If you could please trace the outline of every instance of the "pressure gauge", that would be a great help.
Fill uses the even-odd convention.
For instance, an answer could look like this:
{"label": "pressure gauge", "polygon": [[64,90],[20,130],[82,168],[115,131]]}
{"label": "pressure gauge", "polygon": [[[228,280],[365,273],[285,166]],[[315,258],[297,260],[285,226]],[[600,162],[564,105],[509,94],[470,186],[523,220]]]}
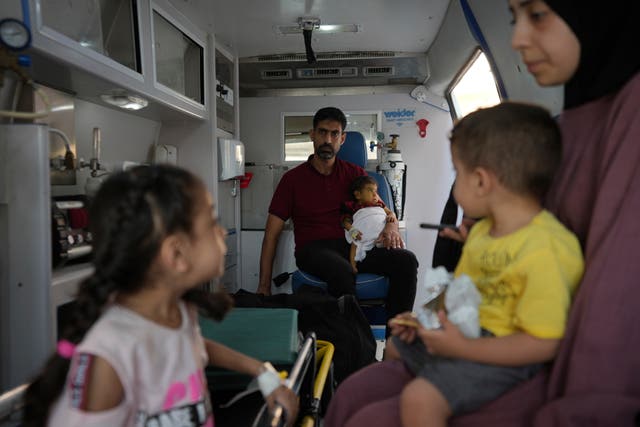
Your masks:
{"label": "pressure gauge", "polygon": [[30,45],[31,39],[31,35],[29,29],[21,21],[11,18],[8,18],[0,20],[0,43],[11,50],[17,51],[25,49]]}

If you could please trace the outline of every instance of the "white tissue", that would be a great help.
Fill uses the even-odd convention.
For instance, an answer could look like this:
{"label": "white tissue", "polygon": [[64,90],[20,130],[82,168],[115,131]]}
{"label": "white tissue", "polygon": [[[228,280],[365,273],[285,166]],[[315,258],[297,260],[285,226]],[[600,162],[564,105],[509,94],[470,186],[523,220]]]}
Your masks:
{"label": "white tissue", "polygon": [[[468,276],[463,274],[456,279],[441,266],[426,273],[425,285],[427,297],[424,302],[425,304],[439,295],[443,288],[446,288],[444,304],[447,312],[448,319],[457,326],[467,338],[476,338],[480,337],[479,312],[479,305],[481,301],[481,297],[476,287]],[[441,326],[436,312],[423,306],[417,313],[417,318],[425,328],[436,329]]]}

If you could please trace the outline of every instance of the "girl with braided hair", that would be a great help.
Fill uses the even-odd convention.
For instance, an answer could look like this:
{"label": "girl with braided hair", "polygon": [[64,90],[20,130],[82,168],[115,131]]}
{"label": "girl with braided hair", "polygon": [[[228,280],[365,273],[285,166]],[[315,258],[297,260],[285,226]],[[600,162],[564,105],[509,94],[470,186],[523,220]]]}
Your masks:
{"label": "girl with braided hair", "polygon": [[231,306],[230,298],[222,292],[207,293],[198,286],[224,273],[225,231],[216,220],[211,197],[200,180],[185,170],[166,165],[148,167],[139,167],[112,176],[101,187],[90,209],[90,222],[94,238],[94,273],[80,285],[75,314],[43,371],[32,383],[27,391],[24,426],[99,426],[138,425],[214,426],[214,422],[203,369],[207,363],[256,376],[262,392],[271,406],[277,401],[285,407],[291,420],[295,420],[297,405],[295,393],[283,385],[271,366],[201,336],[197,319],[197,308],[203,314],[220,321]]}

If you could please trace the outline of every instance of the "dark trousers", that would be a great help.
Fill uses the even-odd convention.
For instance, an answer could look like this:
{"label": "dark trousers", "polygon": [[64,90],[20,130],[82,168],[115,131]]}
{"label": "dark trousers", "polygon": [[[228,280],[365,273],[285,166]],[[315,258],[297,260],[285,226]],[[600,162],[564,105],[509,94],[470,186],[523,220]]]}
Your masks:
{"label": "dark trousers", "polygon": [[[385,305],[388,319],[400,313],[412,310],[416,292],[418,262],[413,252],[403,249],[374,248],[367,252],[364,260],[357,263],[358,273],[372,273],[387,276],[390,282],[389,289]],[[352,270],[349,260],[350,245],[344,238],[335,240],[320,240],[309,243],[296,253],[296,263],[298,268],[322,279],[327,282],[329,293],[333,296],[338,297],[345,294],[355,294],[355,275]]]}

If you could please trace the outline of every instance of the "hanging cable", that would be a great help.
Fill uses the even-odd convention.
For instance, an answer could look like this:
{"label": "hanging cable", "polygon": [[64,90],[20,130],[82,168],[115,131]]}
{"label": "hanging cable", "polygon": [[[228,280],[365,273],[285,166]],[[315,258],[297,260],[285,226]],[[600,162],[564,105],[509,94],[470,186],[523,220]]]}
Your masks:
{"label": "hanging cable", "polygon": [[307,62],[308,64],[312,64],[316,63],[316,58],[311,45],[312,35],[312,29],[303,29],[303,34],[306,53],[307,58]]}

